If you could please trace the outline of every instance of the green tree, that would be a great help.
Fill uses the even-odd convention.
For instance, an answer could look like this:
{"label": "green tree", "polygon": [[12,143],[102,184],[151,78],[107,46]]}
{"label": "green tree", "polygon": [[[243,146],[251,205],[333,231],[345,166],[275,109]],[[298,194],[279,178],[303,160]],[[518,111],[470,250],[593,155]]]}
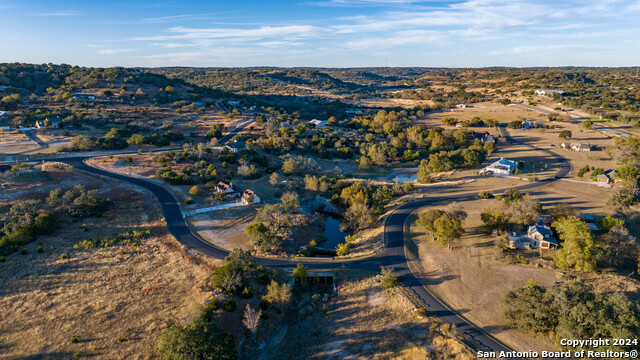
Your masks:
{"label": "green tree", "polygon": [[622,180],[628,182],[632,184],[637,184],[638,180],[639,178],[640,180],[640,169],[634,166],[622,166],[617,169],[616,174],[617,177]]}
{"label": "green tree", "polygon": [[598,222],[601,231],[606,232],[607,232],[612,228],[616,226],[624,226],[625,224],[624,220],[614,217],[610,216],[612,215],[607,215],[607,216]]}
{"label": "green tree", "polygon": [[572,132],[568,130],[563,130],[559,132],[559,138],[566,139],[571,139],[572,137]]}
{"label": "green tree", "polygon": [[205,360],[238,360],[238,353],[234,336],[228,333],[222,332],[211,319],[211,316],[204,316],[204,312],[199,318],[193,321],[186,326],[174,325],[170,327],[162,334],[158,348],[159,359],[168,360],[200,359]]}
{"label": "green tree", "polygon": [[96,141],[95,143],[92,139],[85,135],[78,135],[74,137],[73,137],[70,143],[71,150],[72,149],[78,151],[85,151],[94,150],[97,146]]}
{"label": "green tree", "polygon": [[382,278],[381,282],[383,287],[386,289],[390,289],[395,287],[399,284],[399,280],[397,275],[390,269],[386,269],[383,267],[381,267],[381,272]]}
{"label": "green tree", "polygon": [[290,301],[292,296],[292,292],[291,287],[287,284],[279,284],[273,279],[267,288],[267,293],[264,298],[270,303],[278,306],[281,313],[283,313]]}
{"label": "green tree", "polygon": [[422,160],[421,160],[417,174],[417,180],[418,182],[423,184],[432,182],[432,180],[429,169],[429,161],[425,159],[424,159]]}
{"label": "green tree", "polygon": [[290,211],[294,211],[294,212],[298,210],[300,203],[298,194],[294,192],[285,192],[281,197],[281,202],[285,209],[285,210]]}
{"label": "green tree", "polygon": [[461,223],[461,219],[455,218],[445,214],[436,219],[434,223],[436,241],[443,246],[447,245],[450,250],[456,242],[460,239],[462,235],[465,231]]}
{"label": "green tree", "polygon": [[345,242],[343,243],[339,243],[336,247],[336,254],[339,256],[344,256],[348,254],[349,250],[349,243]]}
{"label": "green tree", "polygon": [[434,224],[437,219],[444,214],[444,211],[437,209],[430,209],[420,213],[419,217],[416,221],[416,224],[424,231],[429,234],[435,239],[435,233],[436,229]]}
{"label": "green tree", "polygon": [[357,231],[368,227],[374,224],[376,220],[374,209],[370,207],[365,203],[354,203],[348,207],[344,215],[344,219],[341,225],[344,231],[350,229]]}
{"label": "green tree", "polygon": [[57,226],[57,221],[54,216],[50,211],[45,211],[47,212],[40,213],[35,219],[33,226],[34,232],[39,235],[52,234],[55,230]]}
{"label": "green tree", "polygon": [[308,283],[308,269],[302,264],[297,264],[297,265],[293,272],[293,275],[296,281],[301,284],[306,286]]}
{"label": "green tree", "polygon": [[596,270],[596,264],[592,254],[595,245],[593,235],[587,224],[575,217],[571,216],[557,221],[552,224],[558,233],[561,240],[563,240],[563,247],[557,251],[554,261],[557,267],[562,269],[567,268],[572,268],[582,272],[590,272]]}
{"label": "green tree", "polygon": [[190,188],[189,193],[191,195],[195,196],[199,195],[201,191],[199,187],[198,186],[194,186]]}
{"label": "green tree", "polygon": [[489,205],[483,209],[480,215],[481,220],[484,224],[485,230],[490,233],[495,230],[499,232],[508,230],[510,222],[510,217],[507,206],[502,202],[496,202]]}
{"label": "green tree", "polygon": [[139,134],[132,134],[128,141],[130,143],[128,144],[137,145],[142,145],[144,144],[146,139],[145,138],[143,135]]}

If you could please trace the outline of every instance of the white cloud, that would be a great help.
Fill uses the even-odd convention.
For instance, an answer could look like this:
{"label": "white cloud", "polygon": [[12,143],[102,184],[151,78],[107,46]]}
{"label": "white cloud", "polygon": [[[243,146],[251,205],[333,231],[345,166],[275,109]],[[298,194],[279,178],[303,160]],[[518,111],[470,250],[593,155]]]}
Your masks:
{"label": "white cloud", "polygon": [[307,37],[312,37],[324,31],[322,28],[306,25],[291,25],[289,26],[263,26],[258,28],[248,29],[218,28],[201,28],[175,27],[167,29],[170,34],[144,37],[133,38],[132,40],[149,41],[185,40],[206,39],[219,39],[250,40],[257,40],[267,38],[290,36]]}
{"label": "white cloud", "polygon": [[113,55],[128,52],[133,51],[133,49],[102,49],[97,51],[97,53],[101,55]]}

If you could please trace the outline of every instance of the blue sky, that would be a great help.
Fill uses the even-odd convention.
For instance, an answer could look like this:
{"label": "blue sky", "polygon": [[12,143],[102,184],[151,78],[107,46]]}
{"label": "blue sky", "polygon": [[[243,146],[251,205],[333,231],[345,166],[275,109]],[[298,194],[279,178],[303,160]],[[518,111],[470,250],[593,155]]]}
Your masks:
{"label": "blue sky", "polygon": [[640,0],[625,1],[611,0],[596,1],[500,0],[425,1],[403,0],[344,0],[258,1],[254,0],[206,1],[152,1],[0,0],[0,62],[59,63],[86,66],[321,66],[325,67],[392,66],[480,67],[485,66],[640,66]]}

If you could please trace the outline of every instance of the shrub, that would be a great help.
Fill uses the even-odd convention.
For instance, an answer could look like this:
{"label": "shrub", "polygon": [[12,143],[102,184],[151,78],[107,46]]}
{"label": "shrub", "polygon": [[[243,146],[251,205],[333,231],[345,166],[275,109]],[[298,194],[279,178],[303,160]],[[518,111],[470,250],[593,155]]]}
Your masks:
{"label": "shrub", "polygon": [[261,284],[265,285],[269,283],[269,279],[270,280],[268,275],[264,273],[261,273],[258,277],[258,282]]}
{"label": "shrub", "polygon": [[522,126],[522,121],[516,120],[509,122],[507,126],[510,129],[520,129]]}
{"label": "shrub", "polygon": [[390,270],[389,270],[382,268],[382,269],[381,273],[383,277],[381,282],[384,288],[386,289],[390,289],[398,285],[399,283],[398,276]]}
{"label": "shrub", "polygon": [[568,130],[563,130],[559,132],[559,138],[568,139],[572,138],[572,132]]}
{"label": "shrub", "polygon": [[61,253],[61,259],[66,259],[68,258],[68,254],[67,253],[63,253],[62,255]]}
{"label": "shrub", "polygon": [[38,246],[36,251],[39,253],[43,253],[44,251],[43,247],[42,246]]}
{"label": "shrub", "polygon": [[26,249],[22,249],[20,252],[21,255],[26,255],[28,254],[28,250]]}
{"label": "shrub", "polygon": [[265,295],[261,297],[260,303],[260,307],[262,310],[266,310],[269,308],[270,304],[270,303],[268,300],[266,295]]}
{"label": "shrub", "polygon": [[220,302],[218,298],[213,298],[209,304],[209,307],[214,310],[219,308]]}
{"label": "shrub", "polygon": [[194,186],[189,190],[189,194],[195,196],[199,195],[201,191],[199,187],[198,186]]}
{"label": "shrub", "polygon": [[75,249],[88,250],[94,248],[96,245],[94,241],[89,239],[87,240],[83,240],[75,244],[74,244],[73,248]]}
{"label": "shrub", "polygon": [[70,339],[70,343],[77,343],[79,341],[78,337],[74,336],[71,336]]}
{"label": "shrub", "polygon": [[0,263],[2,263],[6,262],[6,258],[4,256],[0,256]]}
{"label": "shrub", "polygon": [[34,222],[33,227],[35,234],[41,235],[52,234],[55,230],[57,225],[57,221],[51,212],[47,211],[48,212],[41,213],[36,217]]}
{"label": "shrub", "polygon": [[346,243],[341,243],[337,245],[336,250],[336,254],[339,256],[343,256],[348,254],[349,250],[349,244],[345,242]]}
{"label": "shrub", "polygon": [[483,191],[479,193],[478,197],[481,199],[489,199],[494,198],[494,195],[489,191]]}
{"label": "shrub", "polygon": [[124,336],[122,336],[118,338],[117,341],[122,343],[123,342],[127,341],[127,338]]}
{"label": "shrub", "polygon": [[236,302],[234,299],[230,299],[226,301],[224,307],[227,312],[234,312],[237,306]]}
{"label": "shrub", "polygon": [[247,299],[251,298],[253,294],[252,293],[251,289],[248,287],[244,287],[243,291],[242,292],[242,297],[246,299]]}
{"label": "shrub", "polygon": [[35,236],[33,232],[31,227],[24,226],[0,238],[0,248],[9,247],[14,245],[18,246],[27,244],[35,240]]}
{"label": "shrub", "polygon": [[184,199],[185,206],[186,205],[194,204],[192,203],[194,202],[193,199],[191,197],[188,197]]}

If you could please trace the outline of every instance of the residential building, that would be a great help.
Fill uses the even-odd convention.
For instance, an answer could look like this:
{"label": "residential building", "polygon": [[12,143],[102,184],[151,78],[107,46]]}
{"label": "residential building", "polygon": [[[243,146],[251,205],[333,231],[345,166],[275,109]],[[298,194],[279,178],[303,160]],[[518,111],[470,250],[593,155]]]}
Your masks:
{"label": "residential building", "polygon": [[233,153],[241,151],[245,149],[246,149],[246,142],[244,141],[233,141],[235,142],[228,143],[223,146],[227,147]]}
{"label": "residential building", "polygon": [[230,100],[226,102],[231,106],[238,107],[240,105],[240,101],[234,100]]}
{"label": "residential building", "polygon": [[457,103],[456,108],[465,108],[468,106],[465,104],[458,104]]}
{"label": "residential building", "polygon": [[[47,118],[44,120],[36,120],[35,123],[35,128],[58,128],[60,127],[61,119],[59,118]],[[45,125],[48,121],[49,125],[45,127]]]}
{"label": "residential building", "polygon": [[558,246],[558,241],[553,235],[550,227],[543,225],[537,224],[535,225],[531,225],[526,232],[511,232],[508,234],[509,246],[510,248],[523,250],[543,248],[544,249],[550,249],[555,250]]}
{"label": "residential building", "polygon": [[613,181],[608,174],[601,174],[596,176],[596,180],[598,183],[609,184],[613,183]]}
{"label": "residential building", "polygon": [[0,86],[0,91],[4,91],[3,92],[7,90],[8,88],[8,86]]}
{"label": "residential building", "polygon": [[223,182],[220,182],[211,190],[215,193],[221,193],[226,195],[229,196],[235,193],[235,190],[232,183],[228,184],[227,184]]}
{"label": "residential building", "polygon": [[249,204],[253,204],[260,203],[261,199],[255,192],[249,189],[246,189],[242,194],[241,199],[242,203],[247,205]]}
{"label": "residential building", "polygon": [[503,158],[491,164],[482,170],[486,173],[499,174],[508,175],[515,171],[517,167],[517,162],[513,161]]}
{"label": "residential building", "polygon": [[562,96],[561,95],[565,92],[561,90],[543,89],[534,90],[536,95],[547,96],[552,96],[555,94]]}
{"label": "residential building", "polygon": [[591,146],[586,144],[572,142],[570,143],[565,142],[560,144],[560,146],[564,149],[570,149],[574,151],[584,152],[587,151],[591,151]]}
{"label": "residential building", "polygon": [[319,129],[324,127],[328,124],[328,120],[320,120],[314,119],[308,122],[313,125],[317,128]]}
{"label": "residential building", "polygon": [[88,94],[76,93],[72,95],[72,98],[76,100],[94,100],[96,99],[95,95],[91,94]]}
{"label": "residential building", "polygon": [[522,129],[526,129],[535,128],[541,127],[539,126],[541,125],[536,122],[523,122],[521,126]]}
{"label": "residential building", "polygon": [[487,133],[479,133],[481,134],[476,134],[476,136],[483,144],[486,143],[490,143],[488,142],[495,143],[496,141],[495,139],[491,134]]}

